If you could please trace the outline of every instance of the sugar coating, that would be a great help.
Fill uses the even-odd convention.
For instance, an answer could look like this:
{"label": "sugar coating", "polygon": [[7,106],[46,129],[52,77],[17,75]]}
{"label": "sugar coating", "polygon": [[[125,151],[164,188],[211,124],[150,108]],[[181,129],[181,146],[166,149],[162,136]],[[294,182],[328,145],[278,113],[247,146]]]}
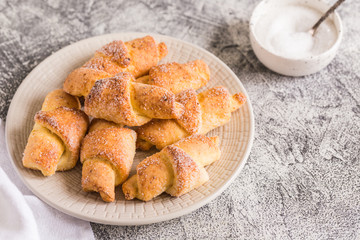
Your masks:
{"label": "sugar coating", "polygon": [[120,73],[111,78],[103,79],[97,81],[85,100],[85,111],[87,114],[96,118],[100,118],[130,126],[140,126],[151,120],[151,118],[162,118],[167,119],[179,117],[183,111],[183,106],[175,101],[175,95],[169,91],[160,87],[134,82],[134,77],[129,73]]}

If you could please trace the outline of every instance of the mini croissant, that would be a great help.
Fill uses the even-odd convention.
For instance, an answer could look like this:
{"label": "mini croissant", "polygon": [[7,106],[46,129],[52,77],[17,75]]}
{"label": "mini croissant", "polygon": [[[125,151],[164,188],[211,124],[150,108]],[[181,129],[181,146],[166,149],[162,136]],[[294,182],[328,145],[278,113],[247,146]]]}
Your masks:
{"label": "mini croissant", "polygon": [[137,174],[128,179],[122,186],[122,189],[126,200],[137,198],[144,201],[148,201],[164,192],[166,192],[172,196],[180,196],[198,187],[206,182],[209,178],[204,166],[208,165],[219,159],[221,153],[219,147],[218,137],[208,137],[200,135],[194,135],[164,148],[163,150],[143,160],[137,167]]}
{"label": "mini croissant", "polygon": [[82,187],[84,191],[94,191],[99,192],[103,200],[107,202],[112,202],[115,198],[115,187],[126,180],[130,171],[135,153],[136,133],[132,129],[123,128],[119,125],[103,120],[95,119],[92,122],[88,133],[83,141],[81,149],[81,161],[83,165],[82,172]]}
{"label": "mini croissant", "polygon": [[90,93],[85,99],[84,111],[90,116],[103,119],[128,126],[140,126],[148,122],[153,118],[166,119],[171,119],[180,117],[184,111],[184,106],[181,104],[175,101],[175,95],[170,91],[160,87],[134,82],[134,77],[129,73],[120,73],[111,78],[103,79],[96,82]]}
{"label": "mini croissant", "polygon": [[52,175],[57,171],[63,171],[71,169],[76,165],[79,155],[81,141],[87,131],[88,123],[88,117],[80,110],[80,103],[77,98],[66,93],[62,90],[58,89],[51,92],[47,95],[40,111],[35,116],[35,124],[29,137],[27,145],[24,152],[23,161],[24,167],[33,169],[40,170],[44,176],[48,176]]}
{"label": "mini croissant", "polygon": [[209,68],[207,64],[201,60],[196,60],[186,63],[182,64],[174,62],[162,64],[151,68],[149,72],[149,75],[136,79],[136,82],[139,82],[165,88],[171,91],[176,94],[184,90],[188,89],[192,89],[196,90],[207,84],[210,78],[210,72]]}
{"label": "mini croissant", "polygon": [[160,119],[154,119],[137,129],[138,136],[137,147],[143,150],[149,150],[154,144],[159,150],[183,138],[196,134],[205,134],[215,128],[225,124],[230,121],[231,113],[238,109],[246,101],[246,97],[241,92],[231,96],[229,92],[225,87],[219,86],[220,87],[215,87],[198,94],[192,89],[186,90],[177,95],[177,101],[185,106],[184,114],[180,118],[168,120]]}
{"label": "mini croissant", "polygon": [[150,68],[157,65],[158,62],[167,55],[167,48],[165,43],[156,44],[155,40],[150,36],[136,39],[125,43],[120,40],[111,42],[100,49],[96,51],[95,55],[81,67],[71,72],[66,79],[63,87],[66,92],[76,96],[87,96],[90,90],[97,80],[111,77],[120,72],[129,72],[136,77],[142,76],[148,73]]}

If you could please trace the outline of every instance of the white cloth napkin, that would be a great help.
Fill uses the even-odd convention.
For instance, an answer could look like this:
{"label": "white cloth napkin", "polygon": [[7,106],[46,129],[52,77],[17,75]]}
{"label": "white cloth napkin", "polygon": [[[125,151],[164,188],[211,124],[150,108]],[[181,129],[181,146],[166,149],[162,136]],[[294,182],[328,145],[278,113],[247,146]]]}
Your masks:
{"label": "white cloth napkin", "polygon": [[5,140],[4,122],[0,118],[0,239],[4,239],[8,240],[15,239],[74,239],[95,239],[89,222],[84,221],[64,214],[46,204],[31,193],[21,181],[12,166],[6,149]]}

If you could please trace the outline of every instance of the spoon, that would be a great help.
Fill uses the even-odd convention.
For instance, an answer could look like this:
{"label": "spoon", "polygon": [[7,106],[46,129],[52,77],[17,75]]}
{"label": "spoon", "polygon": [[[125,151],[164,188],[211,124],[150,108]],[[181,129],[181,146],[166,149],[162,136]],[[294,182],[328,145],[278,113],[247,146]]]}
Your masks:
{"label": "spoon", "polygon": [[324,13],[321,17],[314,25],[309,31],[309,33],[313,36],[314,36],[320,24],[332,13],[333,13],[336,8],[346,0],[339,0],[331,7],[330,7],[328,11]]}

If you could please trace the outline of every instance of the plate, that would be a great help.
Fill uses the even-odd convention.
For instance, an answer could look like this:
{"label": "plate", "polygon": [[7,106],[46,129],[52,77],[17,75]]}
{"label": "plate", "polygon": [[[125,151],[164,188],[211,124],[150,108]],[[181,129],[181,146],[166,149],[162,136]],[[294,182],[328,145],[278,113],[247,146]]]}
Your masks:
{"label": "plate", "polygon": [[[43,177],[40,172],[24,168],[22,164],[22,155],[34,123],[33,118],[36,112],[40,110],[43,101],[48,92],[61,87],[67,75],[74,69],[78,67],[91,58],[95,51],[108,42],[118,39],[126,41],[147,35],[153,36],[157,42],[165,42],[170,52],[160,63],[175,61],[181,63],[197,59],[202,59],[209,65],[211,72],[211,78],[208,85],[199,91],[220,85],[226,86],[232,94],[241,91],[248,97],[245,89],[235,74],[219,59],[212,54],[197,46],[177,39],[162,35],[141,33],[119,33],[94,37],[77,42],[62,49],[53,54],[37,66],[24,80],[13,97],[8,113],[6,123],[6,138],[8,151],[11,157],[13,165],[26,186],[37,196],[51,206],[65,213],[84,220],[105,224],[118,225],[137,225],[148,224],[172,219],[189,213],[211,201],[229,186],[242,169],[250,152],[254,134],[254,123],[252,107],[249,99],[241,108],[232,114],[232,118],[229,123],[210,132],[209,136],[219,135],[220,139],[222,155],[220,160],[206,167],[209,174],[210,180],[200,187],[178,198],[163,194],[148,202],[144,202],[137,200],[125,201],[120,186],[116,188],[116,200],[112,203],[104,203],[98,193],[87,193],[81,190],[81,165],[79,164],[72,170],[64,172],[58,172],[50,177]],[[156,151],[150,152],[137,152],[135,158],[131,176],[134,172],[136,164]]]}

